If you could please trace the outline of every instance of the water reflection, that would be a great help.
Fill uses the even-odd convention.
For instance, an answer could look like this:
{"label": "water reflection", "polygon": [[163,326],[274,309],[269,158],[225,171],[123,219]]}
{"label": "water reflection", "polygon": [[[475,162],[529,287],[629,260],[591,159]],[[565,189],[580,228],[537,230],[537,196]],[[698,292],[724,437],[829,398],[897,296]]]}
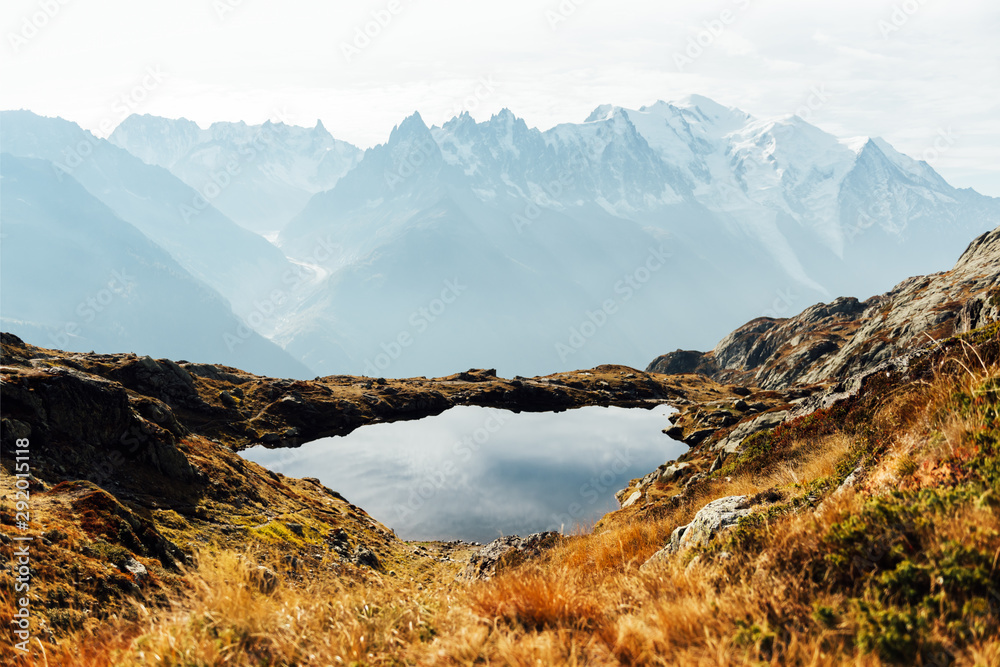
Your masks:
{"label": "water reflection", "polygon": [[559,413],[519,413],[476,407],[456,407],[438,416],[415,421],[366,426],[345,437],[321,439],[296,449],[274,450],[256,447],[244,452],[245,458],[292,477],[316,477],[406,539],[461,539],[487,542],[503,534],[526,534],[542,530],[573,530],[577,525],[588,526],[618,505],[613,496],[630,478],[641,476],[687,449],[661,433],[673,408],[660,406],[652,410],[590,407]]}

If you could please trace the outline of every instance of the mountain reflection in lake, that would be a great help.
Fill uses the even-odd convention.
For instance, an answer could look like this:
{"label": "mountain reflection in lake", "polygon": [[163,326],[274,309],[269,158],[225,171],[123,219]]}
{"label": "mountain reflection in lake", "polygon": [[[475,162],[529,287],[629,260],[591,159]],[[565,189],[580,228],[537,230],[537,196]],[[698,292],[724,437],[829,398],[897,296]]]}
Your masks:
{"label": "mountain reflection in lake", "polygon": [[368,425],[346,436],[317,440],[296,449],[272,450],[257,446],[242,453],[245,458],[292,477],[315,477],[406,539],[460,539],[486,542],[502,535],[527,534],[542,530],[572,531],[578,526],[587,527],[618,505],[613,495],[635,477],[642,476],[688,449],[661,433],[674,409],[663,404],[653,410],[589,407],[558,413],[514,413],[490,408],[455,407],[438,416],[413,421]]}

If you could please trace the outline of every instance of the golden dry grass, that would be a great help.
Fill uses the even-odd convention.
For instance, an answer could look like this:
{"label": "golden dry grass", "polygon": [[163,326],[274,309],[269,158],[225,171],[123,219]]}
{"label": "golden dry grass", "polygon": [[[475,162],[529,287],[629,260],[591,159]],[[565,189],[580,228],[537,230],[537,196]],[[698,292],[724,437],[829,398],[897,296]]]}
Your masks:
{"label": "golden dry grass", "polygon": [[[758,476],[746,475],[702,484],[694,500],[663,510],[654,518],[608,519],[592,534],[573,537],[543,556],[484,583],[459,584],[444,570],[433,584],[419,587],[402,577],[355,575],[284,576],[275,591],[261,591],[254,557],[222,551],[204,554],[190,576],[191,592],[174,600],[170,608],[130,623],[120,621],[97,632],[76,634],[48,655],[48,664],[113,665],[759,665],[1000,664],[999,613],[978,584],[923,583],[924,572],[959,582],[978,577],[996,589],[1000,578],[1000,515],[997,496],[964,464],[982,460],[996,415],[997,368],[971,370],[888,393],[870,414],[872,433],[889,435],[885,448],[865,450],[866,437],[844,431],[798,442],[788,460]],[[781,492],[783,509],[719,537],[714,547],[675,557],[646,572],[638,569],[701,506],[717,497],[774,490]],[[861,486],[839,490],[821,481],[837,477],[860,450],[869,468]],[[909,599],[907,575],[936,596],[940,618]],[[851,561],[854,545],[870,538],[872,544]],[[968,409],[956,409],[956,396],[967,396]],[[901,489],[926,495],[892,495]]]}

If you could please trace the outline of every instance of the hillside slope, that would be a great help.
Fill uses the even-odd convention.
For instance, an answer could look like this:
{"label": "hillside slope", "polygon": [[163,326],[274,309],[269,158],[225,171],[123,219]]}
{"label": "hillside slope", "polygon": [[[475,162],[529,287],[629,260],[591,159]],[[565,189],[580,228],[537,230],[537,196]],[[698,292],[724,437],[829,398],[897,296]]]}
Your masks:
{"label": "hillside slope", "polygon": [[[995,563],[1000,544],[1000,421],[1000,329],[995,325],[933,348],[910,364],[870,374],[852,395],[753,438],[718,470],[691,474],[688,457],[644,479],[623,510],[608,515],[589,535],[504,538],[482,550],[467,544],[406,544],[316,480],[291,480],[241,460],[230,448],[187,429],[185,411],[94,373],[116,374],[122,360],[31,349],[7,334],[3,338],[4,449],[23,437],[32,440],[32,524],[18,529],[9,500],[0,510],[4,544],[13,536],[33,536],[32,611],[39,644],[30,650],[37,663],[101,666],[139,664],[561,664],[630,665],[772,663],[802,665],[982,665],[1000,660],[1000,578]],[[0,621],[8,624],[15,612],[12,573],[0,572]],[[717,407],[716,393],[692,393],[688,412]],[[778,395],[765,407],[763,418],[799,399]],[[0,481],[8,499],[15,492],[11,473]],[[489,580],[467,580],[489,562]],[[744,390],[720,399],[737,404]],[[470,376],[442,381],[469,384]],[[165,360],[144,366],[172,368]]]}
{"label": "hillside slope", "polygon": [[829,303],[816,305],[791,318],[759,318],[744,325],[721,340],[714,350],[707,353],[679,350],[657,358],[647,367],[647,373],[701,373],[722,382],[734,382],[774,389],[792,385],[836,381],[932,341],[967,332],[997,319],[1000,314],[1000,227],[975,239],[950,271],[905,280],[889,292],[861,302],[853,298],[841,298]]}
{"label": "hillside slope", "polygon": [[4,240],[0,252],[0,292],[3,328],[35,342],[74,351],[112,351],[142,349],[155,355],[237,365],[276,375],[310,378],[309,370],[279,347],[246,327],[223,297],[190,274],[163,249],[96,199],[72,177],[58,174],[48,161],[16,157],[5,153],[0,156],[3,195],[0,207]]}
{"label": "hillside slope", "polygon": [[[245,320],[252,314],[261,315],[260,303],[271,298],[275,289],[288,290],[297,271],[280,251],[263,238],[237,225],[213,206],[210,189],[195,190],[162,168],[146,164],[126,151],[66,120],[39,116],[28,111],[2,111],[0,115],[0,141],[5,152],[18,157],[47,160],[55,177],[69,176],[83,186],[91,195],[166,251],[191,275],[207,284],[229,301],[234,312]],[[50,296],[37,285],[26,283],[20,287],[42,301]]]}
{"label": "hillside slope", "polygon": [[[516,410],[560,410],[587,405],[655,406],[666,400],[699,401],[709,396],[737,397],[712,381],[695,376],[657,381],[636,370],[615,366],[542,378],[501,379],[491,371],[470,371],[436,379],[391,380],[338,376],[305,382],[256,376],[230,367],[152,359],[131,354],[72,353],[35,347],[6,332],[0,335],[0,392],[4,473],[0,485],[0,542],[9,548],[13,537],[31,536],[35,566],[30,597],[36,632],[55,651],[55,643],[115,627],[122,618],[133,622],[152,609],[162,609],[198,581],[192,568],[208,563],[228,563],[227,581],[243,576],[254,591],[270,591],[286,580],[324,581],[339,586],[352,581],[374,588],[386,577],[396,586],[428,586],[442,577],[450,585],[470,547],[462,544],[406,544],[360,509],[315,479],[294,480],[271,472],[240,457],[236,451],[253,445],[292,446],[320,437],[345,434],[362,425],[437,414],[454,405],[480,405]],[[31,519],[23,529],[15,523],[13,450],[30,450]],[[0,569],[0,621],[9,625],[13,609],[11,569]],[[0,644],[0,657],[11,657],[9,644]],[[135,628],[114,636],[127,643]]]}

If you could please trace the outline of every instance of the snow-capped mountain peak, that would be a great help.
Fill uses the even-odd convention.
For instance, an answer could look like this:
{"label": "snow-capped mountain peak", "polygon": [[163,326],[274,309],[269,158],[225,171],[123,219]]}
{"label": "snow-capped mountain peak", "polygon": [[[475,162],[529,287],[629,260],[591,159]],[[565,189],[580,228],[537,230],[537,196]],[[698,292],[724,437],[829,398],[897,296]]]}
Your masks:
{"label": "snow-capped mountain peak", "polygon": [[599,106],[586,118],[584,122],[587,123],[597,122],[607,120],[614,112],[617,107],[615,105],[605,104]]}
{"label": "snow-capped mountain peak", "polygon": [[330,188],[361,159],[361,151],[348,143],[336,140],[318,120],[312,129],[269,120],[259,125],[249,125],[245,122],[214,122],[206,130],[189,120],[133,115],[125,119],[108,139],[112,143],[127,150],[147,163],[165,168],[204,196],[235,221],[254,231],[265,232],[277,230],[302,209],[313,194]]}
{"label": "snow-capped mountain peak", "polygon": [[753,116],[735,107],[727,107],[701,95],[691,94],[673,101],[669,106],[687,111],[696,115],[706,122],[714,126],[722,128],[727,127],[735,127],[754,120]]}
{"label": "snow-capped mountain peak", "polygon": [[321,119],[317,119],[312,131],[315,134],[332,137],[326,128]]}

